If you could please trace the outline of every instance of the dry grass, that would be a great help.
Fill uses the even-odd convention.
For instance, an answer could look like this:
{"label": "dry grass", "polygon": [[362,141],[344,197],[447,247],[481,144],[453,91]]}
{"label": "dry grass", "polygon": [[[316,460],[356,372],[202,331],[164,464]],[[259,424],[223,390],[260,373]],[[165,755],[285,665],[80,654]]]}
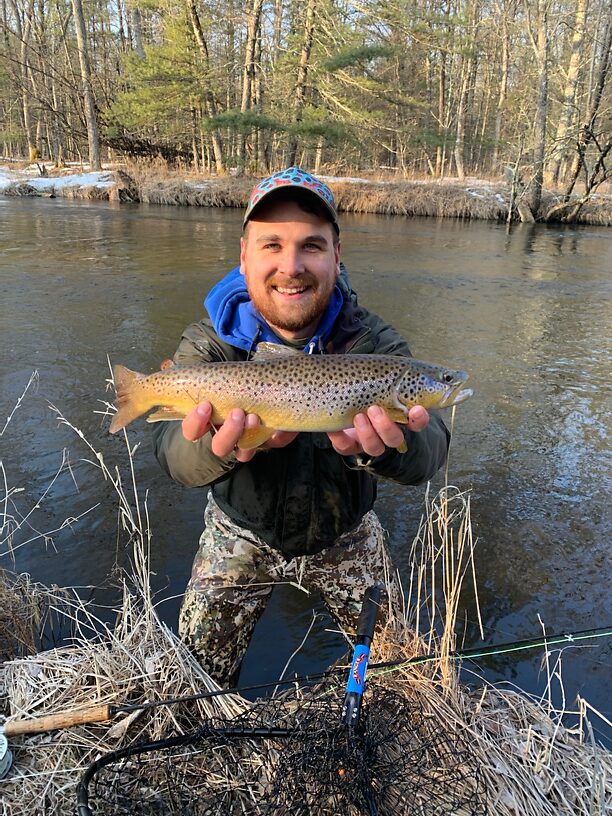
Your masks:
{"label": "dry grass", "polygon": [[[391,180],[329,181],[340,212],[369,213],[410,217],[418,216],[499,221],[506,221],[510,197],[509,185],[501,182],[469,179],[462,183],[452,179],[399,181]],[[256,179],[249,177],[206,177],[168,169],[164,162],[133,162],[126,165],[127,172],[114,169],[115,183],[110,189],[86,185],[54,188],[52,175],[48,186],[35,188],[26,181],[12,184],[3,191],[6,196],[54,196],[78,199],[124,201],[137,201],[148,204],[178,206],[244,208]],[[612,196],[596,195],[582,208],[576,223],[606,226],[612,225]],[[539,216],[543,219],[545,214],[559,199],[551,191],[544,191]]]}
{"label": "dry grass", "polygon": [[32,582],[28,575],[15,575],[0,568],[0,663],[19,655],[32,654],[41,648],[42,633],[48,605],[53,597],[46,588]]}
{"label": "dry grass", "polygon": [[504,220],[507,213],[507,189],[501,185],[472,186],[438,182],[410,182],[406,181],[384,184],[332,183],[339,209],[347,212],[376,213],[388,215],[445,217],[471,219]]}
{"label": "dry grass", "polygon": [[[475,581],[469,495],[449,486],[428,500],[412,551],[413,572],[406,593],[393,592],[396,576],[387,576],[390,597],[406,597],[405,606],[394,605],[388,624],[376,637],[372,661],[435,653],[438,659],[430,663],[370,672],[370,690],[394,693],[409,705],[417,704],[431,730],[469,745],[469,764],[477,765],[486,783],[486,798],[481,805],[492,816],[603,816],[612,801],[612,755],[592,741],[584,741],[582,731],[569,731],[562,726],[563,712],[555,711],[549,700],[531,700],[522,694],[484,687],[472,692],[460,683],[456,664],[447,656],[455,646],[456,616],[463,583]],[[71,646],[6,659],[0,668],[0,708],[11,720],[79,709],[101,703],[136,704],[197,693],[217,687],[174,634],[157,618],[148,587],[149,530],[146,506],[139,498],[129,447],[126,477],[106,462],[77,429],[73,428],[91,463],[116,492],[122,529],[132,541],[134,573],[124,586],[123,602],[115,626],[104,626],[77,597],[49,591],[44,596],[49,608],[70,622],[75,633]],[[229,719],[249,710],[252,704],[233,694],[133,712],[107,723],[80,725],[49,734],[12,738],[13,768],[0,784],[0,815],[17,816],[38,812],[53,816],[74,811],[75,786],[89,762],[111,749],[192,729],[201,718]],[[40,590],[23,579],[15,579],[0,574],[0,594],[10,597],[17,586],[19,594],[7,611],[19,617],[20,601],[37,610]],[[15,651],[35,645],[41,618],[36,613],[20,621],[21,632]],[[408,752],[418,737],[403,720],[396,724]],[[241,812],[255,816],[262,811],[246,787]],[[248,746],[249,761],[258,764],[258,743]],[[278,706],[279,721],[287,712],[282,699]],[[264,762],[274,762],[276,755],[267,751]],[[219,767],[202,772],[220,775]],[[464,785],[474,785],[468,773]],[[439,768],[439,779],[444,779],[444,768]],[[398,719],[395,708],[388,716]]]}

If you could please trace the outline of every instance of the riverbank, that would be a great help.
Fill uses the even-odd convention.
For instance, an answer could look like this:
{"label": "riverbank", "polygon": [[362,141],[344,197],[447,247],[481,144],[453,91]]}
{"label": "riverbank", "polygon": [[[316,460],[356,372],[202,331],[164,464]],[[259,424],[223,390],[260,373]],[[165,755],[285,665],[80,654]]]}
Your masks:
{"label": "riverbank", "polygon": [[[126,170],[114,167],[98,172],[77,172],[77,168],[66,168],[60,171],[43,164],[36,164],[21,168],[0,164],[0,195],[16,197],[29,196],[187,206],[244,208],[255,179],[251,177],[206,177],[160,171],[156,173],[137,167]],[[408,216],[421,216],[486,220],[503,222],[507,220],[511,197],[511,186],[504,182],[470,178],[461,182],[451,178],[440,180],[391,180],[321,176],[333,190],[339,210],[345,212]],[[612,193],[598,193],[585,203],[574,223],[612,227]],[[542,219],[561,198],[559,193],[544,191],[539,215]]]}
{"label": "riverbank", "polygon": [[[375,636],[360,731],[345,730],[340,721],[346,661],[316,684],[306,683],[254,701],[220,690],[174,633],[157,618],[148,583],[146,533],[129,517],[134,536],[135,575],[125,581],[122,605],[114,627],[103,626],[77,594],[33,585],[27,578],[0,572],[0,609],[12,609],[0,628],[5,660],[0,665],[0,719],[10,743],[0,781],[4,813],[20,816],[32,813],[32,802],[44,801],[47,816],[74,812],[75,801],[93,806],[93,813],[134,816],[167,811],[262,816],[293,812],[298,796],[307,797],[310,814],[363,812],[374,801],[380,814],[404,814],[407,801],[421,812],[508,816],[591,816],[604,811],[612,795],[612,753],[594,741],[588,704],[580,699],[580,720],[574,728],[566,726],[566,711],[556,711],[546,698],[533,700],[515,689],[463,686],[451,649],[455,649],[456,602],[472,559],[469,499],[450,486],[426,505],[423,525],[414,541],[415,553],[421,553],[410,595],[422,611],[431,603],[432,621],[419,636],[398,606],[390,603],[387,621]],[[40,630],[49,613],[72,620],[76,627],[70,645],[36,653]],[[456,578],[445,590],[444,614],[438,621],[439,606],[431,600],[426,575],[442,575],[443,562]],[[63,721],[50,733],[40,733],[31,719],[60,714]],[[559,676],[560,653],[547,651],[548,677]]]}

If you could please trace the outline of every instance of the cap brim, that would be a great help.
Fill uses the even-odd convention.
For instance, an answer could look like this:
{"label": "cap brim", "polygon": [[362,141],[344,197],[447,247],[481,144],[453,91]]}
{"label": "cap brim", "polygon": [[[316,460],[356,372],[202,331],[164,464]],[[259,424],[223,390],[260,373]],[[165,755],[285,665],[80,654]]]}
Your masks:
{"label": "cap brim", "polygon": [[294,189],[299,191],[301,195],[309,197],[323,207],[327,213],[330,221],[338,234],[340,233],[336,212],[323,197],[302,185],[288,183],[271,189],[263,194],[254,205],[248,204],[243,221],[243,230],[247,223],[264,204],[269,204],[277,194],[282,194],[283,191]]}

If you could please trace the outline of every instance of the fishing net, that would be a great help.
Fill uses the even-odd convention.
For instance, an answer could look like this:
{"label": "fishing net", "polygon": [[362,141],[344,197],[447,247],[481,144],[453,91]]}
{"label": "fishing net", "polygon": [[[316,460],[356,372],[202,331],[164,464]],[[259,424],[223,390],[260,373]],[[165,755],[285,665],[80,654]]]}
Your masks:
{"label": "fishing net", "polygon": [[337,682],[306,689],[297,689],[253,703],[245,714],[231,720],[210,720],[189,733],[151,743],[137,744],[105,755],[89,768],[79,786],[80,816],[134,815],[243,816],[249,814],[267,816],[329,816],[361,814],[441,816],[449,813],[476,816],[487,813],[485,784],[466,733],[441,726],[415,695],[408,697],[389,688],[389,684],[368,686],[358,727],[347,727],[341,720],[342,701]]}

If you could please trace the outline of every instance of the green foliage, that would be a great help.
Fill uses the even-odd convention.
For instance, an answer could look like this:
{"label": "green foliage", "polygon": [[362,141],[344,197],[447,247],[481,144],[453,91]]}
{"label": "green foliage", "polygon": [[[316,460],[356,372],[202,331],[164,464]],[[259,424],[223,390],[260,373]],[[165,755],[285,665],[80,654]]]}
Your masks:
{"label": "green foliage", "polygon": [[248,134],[256,129],[273,132],[282,132],[286,130],[286,126],[276,119],[253,111],[242,112],[237,110],[230,110],[206,119],[203,124],[204,129],[210,131],[221,128],[229,128],[237,133]]}
{"label": "green foliage", "polygon": [[376,46],[361,46],[340,52],[331,59],[323,63],[322,67],[331,73],[343,69],[350,67],[361,67],[365,63],[370,62],[376,59],[388,58],[392,56],[396,53],[396,49],[388,46]]}
{"label": "green foliage", "polygon": [[124,58],[124,78],[125,90],[118,93],[106,116],[110,128],[126,130],[133,133],[142,133],[152,130],[165,137],[183,136],[191,120],[191,110],[201,104],[203,89],[193,61],[189,54],[178,52],[174,44],[146,47],[144,60],[131,53]]}
{"label": "green foliage", "polygon": [[292,134],[297,135],[307,142],[317,143],[321,137],[327,146],[339,145],[351,137],[350,132],[345,125],[337,121],[328,120],[320,121],[313,119],[303,119],[302,121],[293,124],[288,128]]}

